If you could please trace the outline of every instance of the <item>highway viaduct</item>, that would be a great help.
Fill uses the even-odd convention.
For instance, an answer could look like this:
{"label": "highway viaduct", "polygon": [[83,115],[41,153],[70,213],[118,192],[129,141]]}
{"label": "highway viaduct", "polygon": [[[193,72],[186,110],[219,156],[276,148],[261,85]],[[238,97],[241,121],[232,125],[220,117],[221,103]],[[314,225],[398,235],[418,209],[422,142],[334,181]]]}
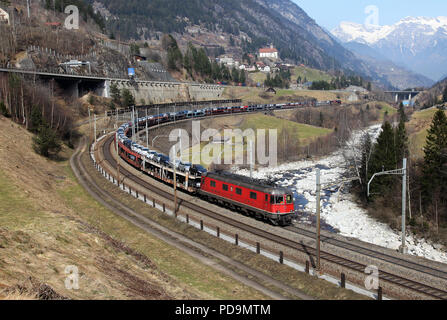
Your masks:
{"label": "highway viaduct", "polygon": [[0,72],[5,73],[13,73],[28,76],[37,77],[44,81],[54,80],[62,90],[63,89],[70,97],[77,98],[89,92],[93,92],[99,96],[110,98],[110,88],[114,83],[120,89],[128,88],[134,96],[137,103],[141,103],[144,99],[144,104],[149,103],[157,103],[173,101],[197,101],[206,99],[211,100],[221,98],[224,88],[220,85],[177,82],[168,82],[152,81],[117,78],[111,78],[93,75],[85,75],[67,74],[52,72],[20,69],[0,68]]}
{"label": "highway viaduct", "polygon": [[385,91],[386,94],[392,95],[396,103],[404,101],[410,101],[420,93],[420,91],[417,91],[414,90],[410,91]]}

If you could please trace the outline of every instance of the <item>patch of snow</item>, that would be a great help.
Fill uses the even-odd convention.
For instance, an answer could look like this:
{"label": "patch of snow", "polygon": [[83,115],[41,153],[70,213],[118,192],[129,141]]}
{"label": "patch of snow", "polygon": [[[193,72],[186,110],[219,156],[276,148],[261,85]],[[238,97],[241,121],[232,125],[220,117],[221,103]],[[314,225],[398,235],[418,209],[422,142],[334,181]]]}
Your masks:
{"label": "patch of snow", "polygon": [[424,34],[429,35],[434,35],[439,31],[443,31],[447,25],[447,17],[441,16],[436,18],[420,17],[407,17],[399,21],[393,25],[373,26],[344,21],[336,28],[331,31],[332,34],[344,42],[351,42],[353,41],[365,44],[372,45],[386,38],[394,32],[403,29],[416,28],[425,31]]}

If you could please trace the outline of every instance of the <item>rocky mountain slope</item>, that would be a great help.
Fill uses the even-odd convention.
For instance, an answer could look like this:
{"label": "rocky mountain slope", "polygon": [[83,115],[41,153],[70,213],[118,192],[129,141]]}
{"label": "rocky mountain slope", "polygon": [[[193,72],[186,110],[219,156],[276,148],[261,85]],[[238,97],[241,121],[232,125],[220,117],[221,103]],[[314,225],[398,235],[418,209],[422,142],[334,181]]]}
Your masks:
{"label": "rocky mountain slope", "polygon": [[230,0],[191,0],[186,2],[175,0],[150,0],[134,1],[112,0],[94,0],[94,6],[101,9],[106,19],[108,28],[115,35],[130,39],[150,39],[159,38],[161,33],[169,32],[175,34],[178,39],[191,32],[191,28],[196,28],[195,36],[199,38],[202,33],[212,32],[221,39],[222,46],[230,46],[230,38],[235,39],[235,46],[241,47],[244,52],[255,52],[261,47],[271,43],[279,49],[281,58],[323,70],[333,70],[342,69],[349,73],[359,74],[366,78],[380,79],[379,75],[363,61],[359,59],[351,52],[345,48],[306,14],[303,10],[290,0],[246,0],[242,1]]}
{"label": "rocky mountain slope", "polygon": [[350,50],[360,59],[366,63],[379,75],[381,75],[381,83],[388,83],[390,86],[400,90],[404,90],[410,88],[416,88],[423,87],[428,88],[433,85],[434,81],[420,74],[411,71],[407,68],[398,65],[387,58],[376,50],[364,44],[353,42],[348,42],[343,45]]}
{"label": "rocky mountain slope", "polygon": [[432,106],[436,104],[441,101],[443,97],[442,96],[444,91],[447,86],[447,77],[442,80],[438,82],[429,89],[420,93],[417,97],[416,99],[420,106]]}
{"label": "rocky mountain slope", "polygon": [[[159,39],[162,33],[173,33],[180,43],[192,42],[197,45],[212,47],[221,46],[229,53],[256,52],[260,47],[271,44],[278,48],[282,59],[322,70],[343,70],[348,73],[355,73],[375,82],[379,86],[390,88],[404,88],[418,86],[431,86],[433,81],[398,66],[388,59],[384,63],[380,63],[370,55],[366,57],[344,46],[331,34],[321,27],[297,5],[289,0],[192,0],[185,2],[177,0],[145,0],[137,1],[109,0],[89,0],[105,19],[109,32],[122,38],[141,40]],[[351,39],[340,37],[347,41]]]}
{"label": "rocky mountain slope", "polygon": [[358,43],[366,45],[395,63],[413,71],[419,73],[432,80],[437,81],[445,76],[445,71],[447,68],[447,39],[447,17],[428,18],[426,17],[407,17],[393,25],[375,26],[367,26],[349,22],[343,22],[336,29],[332,30],[332,34],[345,43]]}

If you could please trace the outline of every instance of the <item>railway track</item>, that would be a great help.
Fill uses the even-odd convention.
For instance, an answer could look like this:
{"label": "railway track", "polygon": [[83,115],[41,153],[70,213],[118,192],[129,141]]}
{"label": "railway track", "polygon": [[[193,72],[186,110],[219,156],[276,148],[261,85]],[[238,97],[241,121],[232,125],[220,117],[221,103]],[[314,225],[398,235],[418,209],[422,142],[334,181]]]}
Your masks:
{"label": "railway track", "polygon": [[[408,269],[413,270],[434,276],[441,279],[447,280],[447,273],[446,271],[424,265],[419,264],[415,262],[400,258],[359,245],[351,243],[337,239],[327,236],[322,236],[321,241],[325,243],[334,245],[363,255],[369,257],[374,258],[403,267]],[[315,240],[316,233],[312,231],[301,228],[297,226],[292,226],[284,228],[298,234],[308,237]]]}
{"label": "railway track", "polygon": [[[285,247],[302,252],[309,255],[315,256],[316,250],[312,247],[306,245],[278,235],[270,233],[264,230],[231,218],[224,216],[205,208],[201,207],[196,204],[184,200],[180,205],[184,207],[220,222],[270,241],[277,243]],[[446,291],[396,275],[386,272],[380,272],[380,279],[429,297],[436,299],[447,300],[447,291]],[[351,260],[346,258],[337,256],[329,252],[321,251],[321,259],[326,261],[363,274],[365,269],[366,265]],[[173,201],[173,195],[144,180],[122,167],[119,172],[128,179],[141,186],[170,201]],[[110,150],[111,144],[113,140],[113,136],[109,136],[106,140],[102,147],[105,160],[113,169],[117,164]],[[360,253],[366,252],[364,248],[357,248],[351,247],[347,249]],[[411,266],[405,266],[413,270]],[[370,251],[369,256],[373,255]]]}
{"label": "railway track", "polygon": [[[284,296],[280,293],[272,289],[272,287],[286,292],[292,297],[307,300],[314,300],[314,298],[271,277],[262,273],[218,252],[212,248],[205,247],[180,234],[166,228],[149,219],[122,203],[113,198],[107,191],[103,190],[88,173],[81,158],[84,151],[82,149],[83,142],[77,149],[71,158],[70,163],[75,175],[85,190],[99,202],[116,214],[167,243],[185,252],[217,270],[232,277],[272,298],[281,300],[290,299]],[[231,266],[232,269],[221,265],[210,259],[211,256]],[[246,276],[242,276],[235,270],[251,275],[253,279],[247,279]],[[269,286],[256,281],[254,279],[264,282]]]}

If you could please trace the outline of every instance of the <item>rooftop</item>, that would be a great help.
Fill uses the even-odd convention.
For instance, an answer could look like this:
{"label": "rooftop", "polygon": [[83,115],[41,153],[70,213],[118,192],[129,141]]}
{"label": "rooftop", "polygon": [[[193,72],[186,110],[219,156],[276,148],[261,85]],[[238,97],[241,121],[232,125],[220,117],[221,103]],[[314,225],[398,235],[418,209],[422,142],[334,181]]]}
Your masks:
{"label": "rooftop", "polygon": [[275,48],[262,48],[258,51],[261,53],[274,53],[279,51]]}

